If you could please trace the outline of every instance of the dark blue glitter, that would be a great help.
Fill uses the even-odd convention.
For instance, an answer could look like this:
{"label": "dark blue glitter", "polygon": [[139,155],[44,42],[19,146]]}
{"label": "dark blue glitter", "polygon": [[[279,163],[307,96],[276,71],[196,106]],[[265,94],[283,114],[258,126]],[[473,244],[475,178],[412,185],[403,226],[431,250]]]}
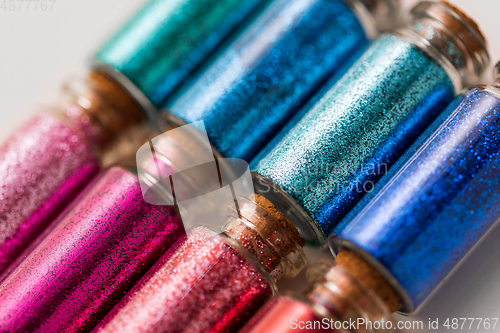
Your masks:
{"label": "dark blue glitter", "polygon": [[222,155],[250,160],[300,108],[327,79],[340,71],[344,72],[345,67],[363,51],[368,43],[363,28],[354,14],[341,0],[283,0],[272,5],[256,23],[237,40],[215,62],[191,87],[174,102],[170,103],[170,111],[176,116],[189,123],[203,120],[212,144]]}
{"label": "dark blue glitter", "polygon": [[498,91],[494,94],[480,89],[474,89],[467,93],[457,108],[450,107],[443,114],[389,172],[366,199],[342,223],[338,236],[352,243],[367,252],[384,265],[406,290],[414,306],[418,307],[443,280],[500,217],[500,100]]}
{"label": "dark blue glitter", "polygon": [[422,132],[449,103],[455,94],[452,82],[442,67],[419,48],[396,36],[388,35],[375,42],[349,71],[304,117],[277,146],[257,163],[253,162],[255,172],[271,180],[287,193],[313,218],[323,235],[323,239],[307,239],[311,242],[324,242],[333,228],[356,203],[415,140]]}

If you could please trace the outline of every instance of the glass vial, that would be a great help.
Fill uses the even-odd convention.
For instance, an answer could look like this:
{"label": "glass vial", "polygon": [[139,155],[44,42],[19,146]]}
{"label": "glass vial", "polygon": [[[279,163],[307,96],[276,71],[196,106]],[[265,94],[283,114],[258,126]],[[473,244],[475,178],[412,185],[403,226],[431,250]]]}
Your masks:
{"label": "glass vial", "polygon": [[225,224],[224,232],[220,234],[204,227],[198,227],[190,231],[185,239],[176,247],[166,254],[112,311],[94,331],[99,333],[107,332],[140,330],[146,332],[236,332],[275,292],[275,281],[284,276],[293,277],[305,266],[305,257],[302,249],[303,241],[295,229],[267,200],[257,196],[255,202],[239,197],[239,212],[232,211]]}
{"label": "glass vial", "polygon": [[394,25],[398,18],[399,0],[362,1],[358,0],[279,0],[274,3],[194,81],[184,85],[177,97],[166,103],[167,110],[181,121],[190,123],[203,120],[210,140],[216,150],[224,156],[244,159],[250,161],[299,110],[326,81],[339,77],[359,56],[373,38],[390,23]]}
{"label": "glass vial", "polygon": [[415,140],[461,90],[464,85],[478,78],[488,63],[489,59],[484,40],[475,23],[459,10],[444,2],[423,1],[414,8],[412,21],[408,26],[391,34],[385,35],[374,42],[355,65],[305,115],[296,126],[291,129],[275,147],[270,147],[269,152],[252,163],[257,191],[268,198],[281,209],[299,229],[307,242],[317,245],[325,245],[328,235],[348,212]]}
{"label": "glass vial", "polygon": [[[4,271],[20,254],[96,175],[104,163],[125,155],[130,151],[118,149],[117,142],[129,137],[132,143],[131,133],[145,125],[145,117],[142,111],[129,95],[116,83],[107,76],[97,72],[92,72],[83,80],[73,82],[65,86],[64,100],[51,111],[45,111],[36,115],[10,136],[0,147],[0,172],[3,176],[0,181],[0,273]],[[113,154],[107,154],[111,149]]]}
{"label": "glass vial", "polygon": [[498,221],[500,216],[500,203],[498,193],[500,153],[500,81],[498,75],[496,83],[490,86],[478,86],[470,89],[456,99],[398,162],[367,197],[345,219],[331,237],[331,244],[334,249],[346,247],[364,257],[388,277],[404,302],[401,312],[410,313],[424,302]]}
{"label": "glass vial", "polygon": [[291,294],[286,294],[274,297],[255,315],[241,331],[245,333],[254,333],[265,332],[269,333],[316,332],[375,333],[390,332],[394,329],[389,317],[390,313],[384,304],[373,291],[369,289],[353,276],[339,266],[327,261],[320,259],[311,266],[307,272],[309,284],[301,295]]}

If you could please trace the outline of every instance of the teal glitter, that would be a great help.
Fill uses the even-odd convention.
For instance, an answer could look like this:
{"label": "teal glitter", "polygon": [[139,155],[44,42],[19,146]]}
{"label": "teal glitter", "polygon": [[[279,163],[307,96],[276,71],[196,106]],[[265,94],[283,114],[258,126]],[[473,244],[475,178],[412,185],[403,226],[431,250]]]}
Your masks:
{"label": "teal glitter", "polygon": [[116,34],[97,51],[93,59],[95,63],[109,67],[134,84],[149,100],[156,108],[160,108],[164,101],[180,82],[186,78],[196,66],[200,64],[232,30],[262,4],[268,3],[266,0],[151,0]]}
{"label": "teal glitter", "polygon": [[[314,221],[322,235],[303,234],[311,244],[324,243],[327,236],[335,226],[399,157],[447,105],[455,94],[453,83],[443,68],[423,51],[409,42],[393,35],[387,35],[376,41],[340,81],[329,90],[326,94],[283,139],[278,145],[259,161],[254,161],[254,172],[268,179],[291,196]],[[303,232],[308,226],[297,225]],[[298,219],[297,224],[309,222]]]}

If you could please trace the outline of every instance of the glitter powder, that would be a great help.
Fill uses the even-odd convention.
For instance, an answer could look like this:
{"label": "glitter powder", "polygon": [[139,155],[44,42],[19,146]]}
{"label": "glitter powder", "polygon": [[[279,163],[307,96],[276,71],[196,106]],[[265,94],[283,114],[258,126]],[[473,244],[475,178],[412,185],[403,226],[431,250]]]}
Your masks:
{"label": "glitter powder", "polygon": [[[239,333],[262,333],[260,332],[272,333],[313,332],[311,333],[322,332],[338,332],[335,330],[316,328],[305,328],[308,322],[317,325],[322,323],[324,317],[314,312],[310,306],[302,300],[296,299],[290,296],[280,296],[272,299],[256,314]],[[301,330],[299,327],[305,327]]]}
{"label": "glitter powder", "polygon": [[171,206],[154,206],[146,203],[143,199],[137,175],[118,167],[113,167],[105,172],[82,199],[81,203],[59,222],[55,228],[41,241],[27,257],[0,285],[0,331],[59,332],[73,332],[91,329],[125,293],[184,232],[182,224]]}
{"label": "glitter powder", "polygon": [[[305,239],[314,244],[323,243],[331,230],[373,184],[435,118],[454,96],[454,86],[444,69],[424,52],[409,42],[393,35],[387,35],[376,41],[349,71],[304,117],[274,149],[255,165],[254,171],[269,179],[290,195],[313,220],[322,235],[302,233]],[[309,222],[300,219],[296,225]],[[309,226],[302,226],[301,231],[306,230]]]}
{"label": "glitter powder", "polygon": [[249,161],[301,107],[328,77],[344,73],[347,68],[369,44],[362,26],[350,8],[341,0],[281,0],[274,4],[237,40],[224,52],[206,72],[175,101],[166,104],[170,112],[188,123],[203,120],[211,142],[218,152],[225,156],[241,158]]}
{"label": "glitter powder", "polygon": [[[0,171],[3,176],[0,182],[0,273],[5,270],[19,255],[72,200],[92,179],[101,167],[101,163],[110,163],[130,154],[135,154],[134,143],[143,137],[142,133],[132,135],[132,127],[137,131],[145,127],[145,116],[127,93],[113,81],[103,74],[92,72],[83,80],[73,81],[65,86],[65,100],[55,113],[43,112],[29,120],[23,127],[15,132],[0,149]],[[117,146],[120,137],[127,145]],[[113,151],[106,154],[106,150]]]}
{"label": "glitter powder", "polygon": [[43,113],[33,118],[11,136],[0,148],[0,222],[0,272],[4,271],[12,262],[62,210],[98,172],[99,166],[97,158],[89,148],[87,142],[69,128],[59,118],[47,113]]}
{"label": "glitter powder", "polygon": [[403,311],[410,312],[412,307],[418,307],[437,287],[481,238],[500,218],[500,187],[498,173],[500,166],[500,99],[498,89],[489,87],[472,90],[450,107],[441,116],[377,185],[375,191],[369,194],[339,226],[338,237],[332,240],[337,244],[346,241],[367,252],[370,256],[379,261],[404,289],[411,301]]}
{"label": "glitter powder", "polygon": [[263,0],[150,0],[123,28],[98,50],[94,58],[95,65],[109,66],[110,73],[124,77],[132,82],[149,100],[155,107],[160,108],[164,100],[181,81],[240,23],[259,5],[267,2]]}
{"label": "glitter powder", "polygon": [[261,271],[229,245],[226,238],[202,227],[198,227],[192,231],[176,250],[166,254],[110,313],[93,332],[167,332],[171,333],[182,332],[236,332],[250,316],[272,296],[273,290],[270,283],[263,276]]}

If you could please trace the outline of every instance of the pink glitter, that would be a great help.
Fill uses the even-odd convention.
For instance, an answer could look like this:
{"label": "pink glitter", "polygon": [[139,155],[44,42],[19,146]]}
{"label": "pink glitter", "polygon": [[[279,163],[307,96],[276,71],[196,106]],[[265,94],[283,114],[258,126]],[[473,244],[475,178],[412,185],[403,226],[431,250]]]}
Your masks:
{"label": "pink glitter", "polygon": [[95,155],[89,148],[85,140],[67,127],[61,120],[48,113],[43,113],[34,117],[20,129],[13,134],[0,148],[0,217],[0,273],[4,271],[15,259],[63,209],[81,190],[93,177],[99,171],[99,164]]}
{"label": "pink glitter", "polygon": [[165,255],[110,313],[93,332],[167,332],[171,333],[182,332],[196,333],[225,332],[236,332],[272,295],[273,291],[271,285],[254,265],[229,246],[224,237],[216,234],[202,227],[193,230],[185,241]]}
{"label": "pink glitter", "polygon": [[184,234],[183,226],[172,206],[156,206],[148,204],[143,200],[137,175],[118,167],[113,167],[105,172],[85,195],[82,200],[34,249],[27,257],[0,285],[0,331],[19,332],[75,332],[90,330],[125,293],[177,239]]}

